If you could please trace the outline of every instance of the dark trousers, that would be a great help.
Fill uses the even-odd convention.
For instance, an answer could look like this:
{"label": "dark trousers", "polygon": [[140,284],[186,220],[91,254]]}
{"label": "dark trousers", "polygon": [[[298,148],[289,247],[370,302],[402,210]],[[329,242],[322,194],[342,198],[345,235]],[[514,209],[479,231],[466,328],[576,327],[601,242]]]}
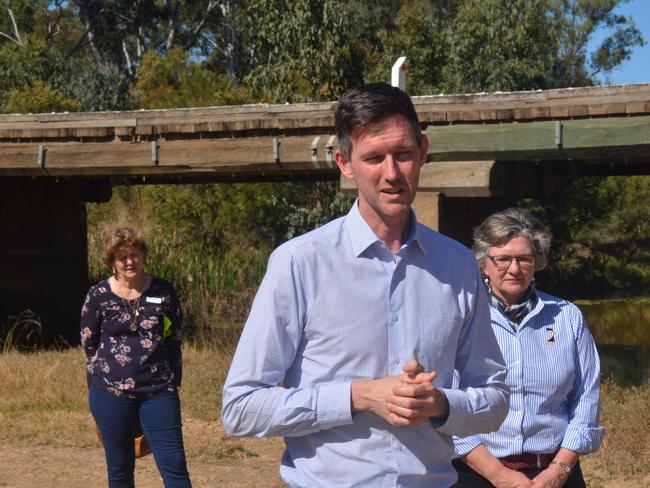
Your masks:
{"label": "dark trousers", "polygon": [[191,488],[184,451],[181,426],[180,403],[178,393],[164,392],[149,398],[139,398],[133,399],[120,397],[101,391],[90,389],[89,394],[89,407],[102,435],[107,464],[109,488],[133,488],[135,463],[134,434],[138,418],[153,454],[166,488]]}
{"label": "dark trousers", "polygon": [[[490,482],[475,471],[462,461],[455,459],[453,465],[458,474],[458,481],[451,488],[492,488],[493,486]],[[571,474],[562,488],[587,488],[580,467],[579,461],[572,470]],[[534,468],[518,470],[530,479],[536,477],[544,468]]]}

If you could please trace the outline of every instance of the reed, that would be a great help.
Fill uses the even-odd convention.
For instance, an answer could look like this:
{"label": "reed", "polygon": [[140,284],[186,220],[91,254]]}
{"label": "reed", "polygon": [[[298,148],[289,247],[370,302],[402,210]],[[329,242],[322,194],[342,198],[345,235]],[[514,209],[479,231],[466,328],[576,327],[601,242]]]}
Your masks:
{"label": "reed", "polygon": [[42,325],[40,319],[31,310],[27,309],[22,311],[16,315],[7,317],[6,321],[0,324],[0,352],[7,352],[13,350],[20,350],[25,351],[42,349],[43,345]]}

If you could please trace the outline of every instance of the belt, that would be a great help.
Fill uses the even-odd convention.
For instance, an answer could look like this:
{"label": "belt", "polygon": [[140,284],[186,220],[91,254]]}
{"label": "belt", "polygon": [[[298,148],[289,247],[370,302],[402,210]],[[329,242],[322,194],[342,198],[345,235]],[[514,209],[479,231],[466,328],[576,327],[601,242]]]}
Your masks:
{"label": "belt", "polygon": [[544,454],[524,453],[523,454],[507,456],[499,459],[502,464],[509,469],[518,470],[530,468],[547,468],[557,453]]}

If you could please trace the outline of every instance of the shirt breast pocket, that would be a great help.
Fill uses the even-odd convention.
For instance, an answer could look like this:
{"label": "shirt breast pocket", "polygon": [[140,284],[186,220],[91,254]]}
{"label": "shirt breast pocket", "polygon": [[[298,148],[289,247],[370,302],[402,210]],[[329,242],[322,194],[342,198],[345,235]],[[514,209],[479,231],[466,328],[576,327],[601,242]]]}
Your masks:
{"label": "shirt breast pocket", "polygon": [[461,327],[461,323],[460,319],[448,318],[436,318],[432,319],[423,319],[420,321],[419,334],[419,342],[416,348],[416,358],[427,372],[433,370],[440,372],[448,370],[453,370],[456,353]]}

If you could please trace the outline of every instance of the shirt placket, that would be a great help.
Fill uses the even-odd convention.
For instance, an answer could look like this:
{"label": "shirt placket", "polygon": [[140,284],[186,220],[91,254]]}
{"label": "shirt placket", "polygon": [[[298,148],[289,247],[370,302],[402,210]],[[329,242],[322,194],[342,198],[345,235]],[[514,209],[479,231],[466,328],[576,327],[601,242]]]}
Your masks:
{"label": "shirt placket", "polygon": [[[402,375],[405,362],[409,360],[404,349],[405,342],[404,338],[406,323],[404,297],[401,283],[393,283],[394,278],[403,258],[402,254],[406,249],[402,249],[399,253],[392,255],[385,264],[389,281],[388,306],[387,310],[388,314],[388,359],[387,370],[389,375]],[[401,467],[408,465],[408,453],[404,445],[393,432],[400,427],[391,427],[391,451],[396,464],[396,476],[402,471]]]}
{"label": "shirt placket", "polygon": [[523,366],[523,346],[521,334],[522,330],[519,327],[513,334],[513,352],[514,360],[508,372],[514,381],[510,397],[510,412],[513,417],[512,422],[516,427],[518,432],[512,440],[513,452],[523,453],[523,426],[525,411],[525,393]]}

